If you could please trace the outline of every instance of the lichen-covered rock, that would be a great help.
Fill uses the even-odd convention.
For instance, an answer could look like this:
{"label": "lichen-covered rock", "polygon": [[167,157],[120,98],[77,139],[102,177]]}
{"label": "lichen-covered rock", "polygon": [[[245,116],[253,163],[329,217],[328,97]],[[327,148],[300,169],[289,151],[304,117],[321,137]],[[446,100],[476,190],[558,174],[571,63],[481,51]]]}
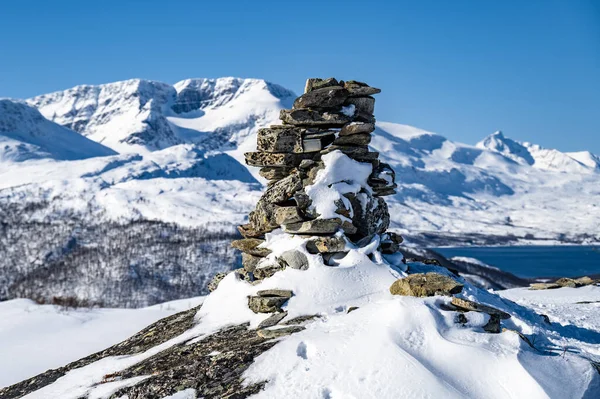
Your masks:
{"label": "lichen-covered rock", "polygon": [[259,175],[269,180],[279,180],[285,178],[295,169],[290,167],[264,167],[259,170]]}
{"label": "lichen-covered rock", "polygon": [[449,295],[460,293],[464,286],[450,277],[437,273],[426,273],[412,274],[405,278],[400,279],[394,282],[390,288],[390,294],[395,295],[423,297],[427,297],[437,295]]}
{"label": "lichen-covered rock", "polygon": [[248,299],[248,307],[255,313],[272,313],[281,311],[281,306],[290,298],[282,297],[270,297],[250,296]]}
{"label": "lichen-covered rock", "polygon": [[304,153],[302,143],[302,129],[289,126],[278,126],[280,127],[263,128],[258,130],[257,139],[257,150],[260,151],[274,153]]}
{"label": "lichen-covered rock", "polygon": [[227,275],[226,273],[217,273],[213,278],[209,284],[208,283],[208,288],[209,292],[212,292],[217,289],[219,284]]}
{"label": "lichen-covered rock", "polygon": [[231,244],[232,247],[237,249],[245,253],[256,256],[264,257],[270,254],[272,250],[265,248],[258,247],[265,242],[265,240],[253,238],[246,239],[234,240]]}
{"label": "lichen-covered rock", "polygon": [[298,207],[294,206],[290,206],[288,207],[277,207],[275,211],[275,222],[279,225],[300,222],[304,220],[304,218],[300,211]]}
{"label": "lichen-covered rock", "polygon": [[263,259],[265,258],[257,256],[256,256],[246,253],[242,253],[242,261],[243,269],[249,272],[254,272],[259,262]]}
{"label": "lichen-covered rock", "polygon": [[279,312],[281,313],[276,313],[271,315],[271,316],[264,320],[258,325],[258,329],[261,329],[271,327],[276,325],[287,316],[288,312]]}
{"label": "lichen-covered rock", "polygon": [[381,198],[375,197],[366,191],[362,191],[356,194],[348,194],[344,196],[349,199],[353,209],[353,223],[357,230],[357,233],[363,237],[375,234],[381,234],[385,232],[389,226],[390,222],[390,216],[386,202]]}
{"label": "lichen-covered rock", "polygon": [[253,277],[259,280],[264,280],[262,279],[268,278],[272,276],[276,273],[280,271],[285,269],[285,266],[278,262],[274,262],[272,263],[268,263],[262,264],[253,271]]}
{"label": "lichen-covered rock", "polygon": [[305,159],[311,159],[315,155],[311,153],[281,153],[259,152],[248,152],[244,154],[246,163],[251,166],[264,167],[296,167]]}
{"label": "lichen-covered rock", "polygon": [[272,329],[263,329],[257,330],[257,335],[262,338],[267,339],[274,339],[293,334],[304,330],[305,328],[301,326],[291,326],[289,327],[284,327]]}
{"label": "lichen-covered rock", "polygon": [[292,107],[296,109],[307,108],[328,108],[341,106],[348,98],[350,94],[349,91],[342,87],[338,86],[329,86],[311,90],[296,99]]}
{"label": "lichen-covered rock", "polygon": [[316,237],[309,240],[306,244],[306,248],[309,253],[313,254],[331,252],[340,252],[346,249],[346,242],[344,238],[339,236],[324,236],[322,237]]}
{"label": "lichen-covered rock", "polygon": [[313,109],[295,109],[291,110],[280,110],[280,119],[286,123],[293,125],[315,126],[330,127],[341,127],[352,120],[352,118],[340,112],[330,111],[325,111],[321,112]]}

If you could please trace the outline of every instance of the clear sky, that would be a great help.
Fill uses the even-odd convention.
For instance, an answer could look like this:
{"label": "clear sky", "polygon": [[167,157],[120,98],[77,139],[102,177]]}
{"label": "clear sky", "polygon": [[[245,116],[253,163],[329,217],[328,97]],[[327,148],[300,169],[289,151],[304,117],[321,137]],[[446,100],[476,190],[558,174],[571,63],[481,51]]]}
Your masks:
{"label": "clear sky", "polygon": [[0,97],[22,98],[84,84],[96,84],[138,77],[173,83],[184,78],[233,76],[263,78],[301,93],[306,77],[330,77],[363,80],[384,90],[377,98],[376,115],[379,120],[408,124],[445,135],[451,139],[473,144],[499,128],[509,137],[567,151],[588,149],[600,155],[600,0],[536,0],[314,1],[128,1],[124,0],[42,1],[0,1]]}

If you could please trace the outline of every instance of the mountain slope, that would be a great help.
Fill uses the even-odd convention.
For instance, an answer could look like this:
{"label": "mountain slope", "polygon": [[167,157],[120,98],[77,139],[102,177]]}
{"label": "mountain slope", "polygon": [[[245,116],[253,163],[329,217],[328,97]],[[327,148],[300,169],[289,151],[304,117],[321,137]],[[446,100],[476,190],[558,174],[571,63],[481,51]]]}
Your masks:
{"label": "mountain slope", "polygon": [[0,161],[13,161],[17,162],[29,159],[51,158],[57,160],[73,160],[117,154],[113,150],[86,138],[68,129],[47,120],[34,108],[23,103],[6,99],[0,99]]}

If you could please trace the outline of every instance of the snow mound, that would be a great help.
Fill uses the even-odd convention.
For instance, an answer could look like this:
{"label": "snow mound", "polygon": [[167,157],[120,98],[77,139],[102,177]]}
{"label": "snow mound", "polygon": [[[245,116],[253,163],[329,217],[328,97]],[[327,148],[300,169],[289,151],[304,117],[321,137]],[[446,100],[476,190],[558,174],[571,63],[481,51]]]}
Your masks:
{"label": "snow mound", "polygon": [[100,144],[81,136],[77,133],[45,119],[38,110],[24,103],[0,98],[0,161],[6,161],[19,162],[32,159],[50,158],[56,160],[73,160],[112,155],[116,154],[116,152]]}

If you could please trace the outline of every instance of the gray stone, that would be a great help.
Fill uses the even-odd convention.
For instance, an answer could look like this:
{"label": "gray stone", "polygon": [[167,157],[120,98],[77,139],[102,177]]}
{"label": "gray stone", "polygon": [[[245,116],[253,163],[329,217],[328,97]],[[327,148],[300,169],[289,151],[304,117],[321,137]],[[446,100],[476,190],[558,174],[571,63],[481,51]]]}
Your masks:
{"label": "gray stone", "polygon": [[368,147],[360,146],[346,146],[332,145],[325,149],[320,152],[323,155],[337,150],[341,151],[349,157],[360,162],[371,162],[377,160],[379,156],[379,152],[369,152]]}
{"label": "gray stone", "polygon": [[371,135],[366,133],[357,134],[342,136],[337,137],[334,141],[332,145],[343,146],[367,146],[371,141]]}
{"label": "gray stone", "polygon": [[267,248],[259,248],[259,246],[265,242],[265,240],[253,238],[247,238],[249,239],[234,240],[231,244],[232,247],[237,249],[245,253],[256,256],[264,257],[270,254],[272,252]]}
{"label": "gray stone", "polygon": [[248,224],[241,225],[237,227],[238,230],[243,237],[247,238],[251,238],[260,237],[264,235],[264,232],[256,230],[252,224],[250,223],[246,223]]}
{"label": "gray stone", "polygon": [[367,133],[367,134],[373,132],[375,129],[375,123],[356,122],[352,122],[343,126],[340,131],[338,136],[344,136],[356,134]]}
{"label": "gray stone", "polygon": [[337,236],[324,236],[310,239],[306,244],[306,248],[309,253],[313,254],[331,252],[340,252],[346,249],[346,242],[344,238]]}
{"label": "gray stone", "polygon": [[349,91],[342,87],[338,86],[330,86],[311,90],[299,97],[294,101],[293,108],[297,109],[306,108],[328,108],[340,106],[347,100],[350,94]]}
{"label": "gray stone", "polygon": [[510,314],[500,310],[487,305],[480,304],[469,300],[453,297],[451,303],[457,308],[462,311],[473,311],[477,312],[486,313],[490,315],[497,315],[501,319],[507,319],[511,317]]}
{"label": "gray stone", "polygon": [[390,222],[390,216],[386,202],[381,198],[375,197],[366,191],[362,191],[356,194],[352,193],[344,195],[349,199],[352,206],[354,216],[353,223],[357,229],[357,233],[364,237],[376,234],[383,234],[389,226]]}
{"label": "gray stone", "polygon": [[258,329],[261,329],[271,327],[278,324],[280,321],[286,317],[288,313],[286,312],[279,312],[281,313],[276,313],[264,320],[258,325]]}
{"label": "gray stone", "polygon": [[309,266],[308,260],[305,254],[299,251],[295,250],[289,250],[284,252],[279,256],[278,260],[287,266],[295,269],[302,270],[308,270]]}
{"label": "gray stone", "polygon": [[397,295],[421,297],[427,297],[437,295],[449,295],[460,293],[464,286],[455,280],[447,276],[437,273],[425,273],[411,274],[405,278],[395,281],[390,288],[391,295]]}
{"label": "gray stone", "polygon": [[304,94],[314,90],[327,87],[336,86],[341,86],[343,83],[338,82],[335,78],[319,79],[321,78],[310,78],[306,81]]}
{"label": "gray stone", "polygon": [[458,313],[455,318],[455,323],[460,324],[466,324],[468,321],[467,317],[462,313]]}
{"label": "gray stone", "polygon": [[371,114],[371,116],[374,112],[375,98],[368,96],[364,97],[352,97],[347,99],[344,105],[354,105],[356,110],[360,113]]}
{"label": "gray stone", "polygon": [[248,152],[244,154],[246,163],[251,166],[264,167],[297,167],[304,159],[312,159],[315,155],[312,153],[281,153],[259,152]]}
{"label": "gray stone", "polygon": [[275,211],[275,220],[278,225],[300,222],[305,220],[299,211],[298,207],[294,206],[290,206],[288,207],[277,207]]}
{"label": "gray stone", "polygon": [[213,278],[209,284],[208,283],[208,288],[209,292],[212,292],[218,288],[218,286],[222,279],[226,277],[228,275],[225,273],[217,273]]}
{"label": "gray stone", "polygon": [[356,96],[356,97],[373,95],[381,92],[380,89],[368,86],[366,83],[351,80],[345,82],[344,87],[349,91],[351,96]]}
{"label": "gray stone", "polygon": [[284,231],[288,233],[301,234],[334,234],[340,229],[349,234],[354,234],[358,229],[350,223],[337,218],[333,219],[316,219],[314,220],[284,225]]}
{"label": "gray stone", "polygon": [[337,127],[341,127],[352,120],[352,118],[340,112],[322,112],[310,109],[295,109],[291,110],[280,110],[280,119],[286,123],[293,125],[314,126]]}
{"label": "gray stone", "polygon": [[285,269],[285,265],[281,265],[281,264],[277,262],[272,263],[262,264],[253,271],[253,277],[259,280],[263,280],[272,276],[276,273]]}
{"label": "gray stone", "polygon": [[[284,178],[288,176],[295,168],[289,167],[264,167],[259,170],[259,175],[269,180],[279,180]],[[302,162],[309,161],[307,160],[303,160]]]}
{"label": "gray stone", "polygon": [[296,203],[297,207],[305,211],[310,207],[310,205],[312,202],[309,196],[302,190],[300,190],[295,193],[293,198]]}
{"label": "gray stone", "polygon": [[300,164],[298,168],[302,170],[310,169],[310,168],[316,164],[316,161],[312,160],[303,160]]}
{"label": "gray stone", "polygon": [[248,299],[248,307],[255,313],[272,313],[281,311],[281,306],[290,298],[282,297],[270,297],[250,296]]}
{"label": "gray stone", "polygon": [[264,290],[259,290],[256,294],[260,297],[275,297],[290,298],[293,296],[293,292],[291,290],[273,289],[268,289]]}
{"label": "gray stone", "polygon": [[328,253],[323,253],[322,255],[323,261],[326,265],[331,266],[338,266],[340,260],[342,260],[347,254],[347,252],[330,252]]}
{"label": "gray stone", "polygon": [[286,126],[286,127],[274,129],[275,128],[265,128],[259,129],[257,136],[257,147],[258,151],[277,153],[304,153],[302,143],[302,130],[291,126]]}
{"label": "gray stone", "polygon": [[305,328],[301,326],[291,326],[289,327],[285,327],[273,329],[263,329],[257,330],[257,335],[262,338],[267,339],[274,339],[293,334],[304,330]]}
{"label": "gray stone", "polygon": [[245,281],[251,283],[255,283],[256,281],[255,277],[253,272],[248,271],[243,268],[238,269],[234,270],[234,273],[237,278],[237,279]]}
{"label": "gray stone", "polygon": [[319,139],[304,139],[303,141],[302,139],[302,144],[303,152],[307,153],[320,151],[323,147],[322,141]]}

